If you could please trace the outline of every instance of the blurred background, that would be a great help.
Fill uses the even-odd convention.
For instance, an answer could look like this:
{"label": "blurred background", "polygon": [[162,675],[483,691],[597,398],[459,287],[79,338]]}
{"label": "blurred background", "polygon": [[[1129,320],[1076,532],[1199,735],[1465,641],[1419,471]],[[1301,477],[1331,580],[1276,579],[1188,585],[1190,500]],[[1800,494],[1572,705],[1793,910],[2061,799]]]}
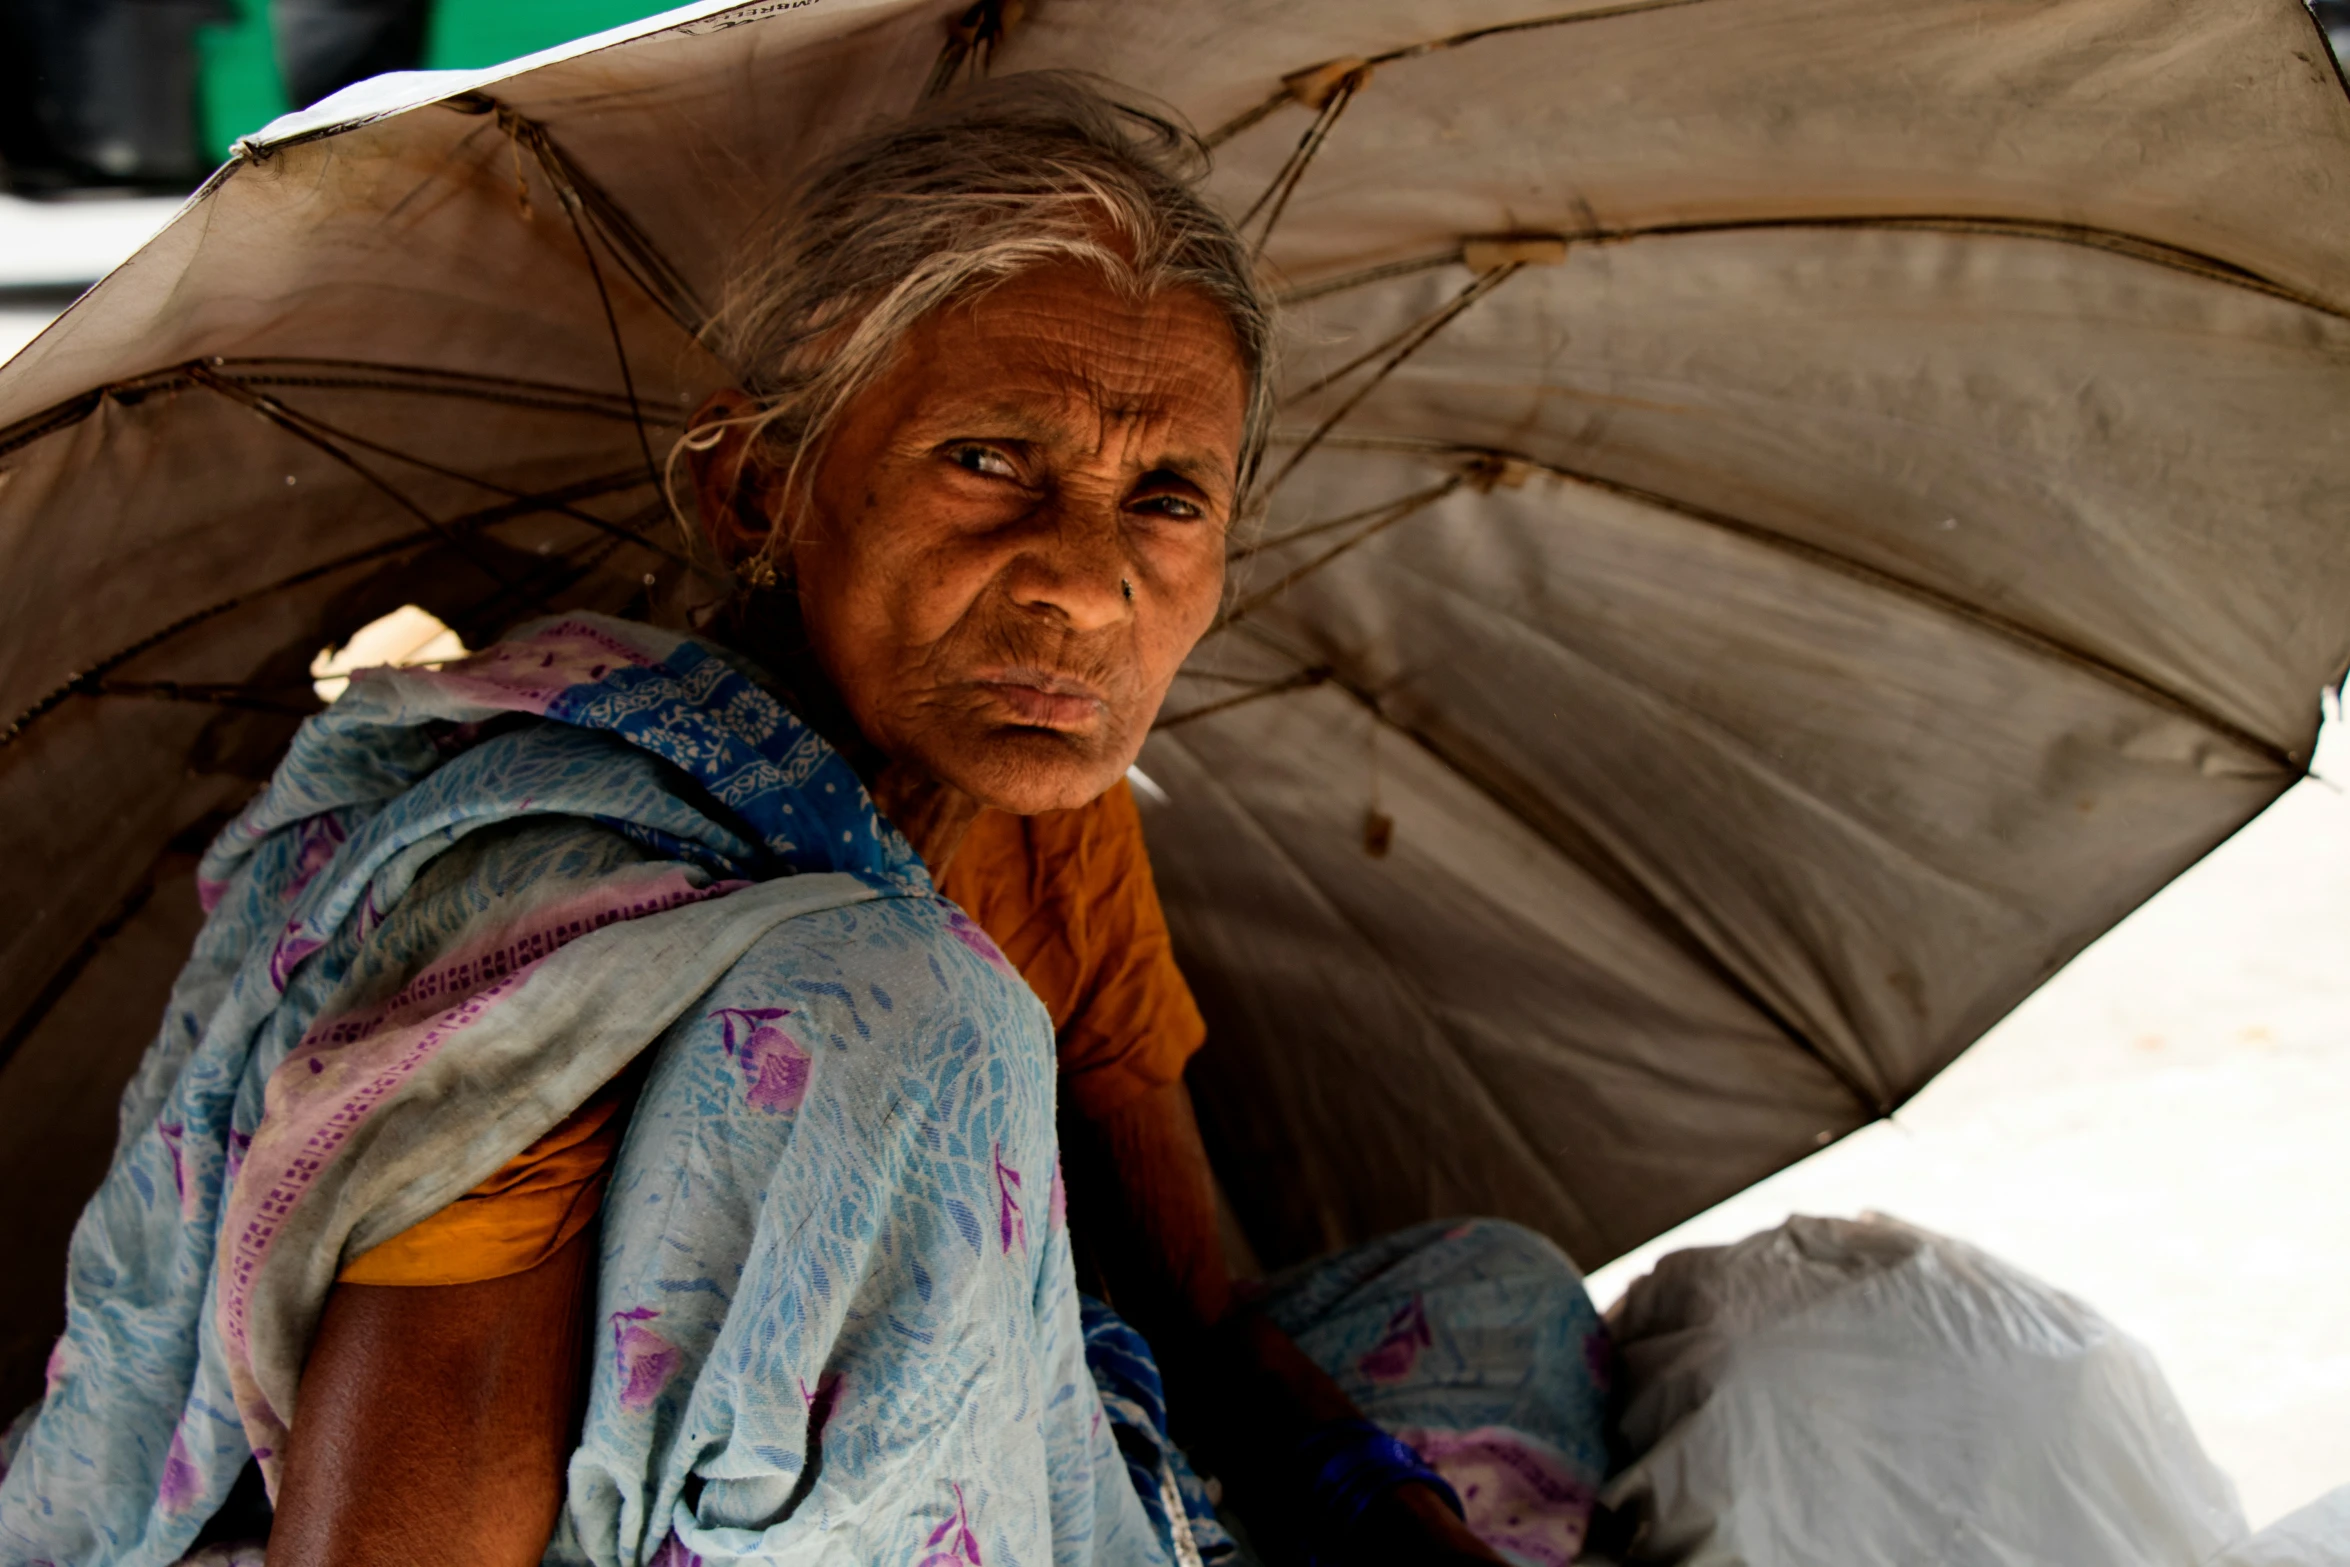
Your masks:
{"label": "blurred background", "polygon": [[[2350,1478],[2350,1250],[2343,1245],[2350,1162],[2350,733],[2335,716],[2309,780],[2069,966],[1896,1116],[1815,1155],[1592,1276],[1603,1306],[1667,1250],[1730,1241],[1796,1213],[1852,1214],[1875,1209],[1967,1239],[2077,1294],[2153,1347],[2214,1458],[2236,1479],[2256,1528]],[[639,0],[0,0],[0,361],[160,227],[244,133],[382,70],[486,66],[659,11]],[[2350,0],[2312,0],[2338,57],[2350,54]],[[439,624],[400,623],[376,658],[438,647]]]}
{"label": "blurred background", "polygon": [[96,278],[139,246],[228,155],[237,138],[356,81],[388,71],[492,65],[666,9],[651,0],[0,0],[0,361],[13,354]]}
{"label": "blurred background", "polygon": [[29,197],[109,191],[184,194],[227,157],[234,140],[290,109],[309,105],[348,83],[387,71],[471,67],[497,63],[665,9],[641,0],[0,0],[0,160],[10,192]]}

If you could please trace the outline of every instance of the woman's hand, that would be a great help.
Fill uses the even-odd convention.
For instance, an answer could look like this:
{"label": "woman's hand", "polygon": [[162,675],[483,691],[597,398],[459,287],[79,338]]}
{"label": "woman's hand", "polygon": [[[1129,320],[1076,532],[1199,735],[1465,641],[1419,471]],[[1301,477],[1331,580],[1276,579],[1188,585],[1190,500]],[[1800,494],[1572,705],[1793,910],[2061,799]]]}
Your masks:
{"label": "woman's hand", "polygon": [[1408,1484],[1396,1488],[1367,1510],[1353,1534],[1360,1543],[1344,1559],[1371,1567],[1404,1567],[1408,1564],[1500,1563],[1506,1560],[1473,1534],[1436,1491],[1424,1485]]}
{"label": "woman's hand", "polygon": [[1079,1170],[1069,1185],[1076,1230],[1117,1287],[1118,1306],[1153,1344],[1183,1434],[1231,1487],[1252,1527],[1296,1552],[1369,1567],[1504,1561],[1471,1533],[1438,1491],[1421,1484],[1400,1485],[1373,1502],[1342,1540],[1329,1537],[1333,1524],[1320,1515],[1300,1460],[1301,1445],[1315,1429],[1363,1417],[1345,1391],[1268,1317],[1235,1301],[1217,1234],[1213,1181],[1186,1089],[1177,1082],[1144,1096],[1088,1129],[1102,1146],[1071,1142],[1064,1150],[1108,1166],[1119,1202],[1108,1206]]}

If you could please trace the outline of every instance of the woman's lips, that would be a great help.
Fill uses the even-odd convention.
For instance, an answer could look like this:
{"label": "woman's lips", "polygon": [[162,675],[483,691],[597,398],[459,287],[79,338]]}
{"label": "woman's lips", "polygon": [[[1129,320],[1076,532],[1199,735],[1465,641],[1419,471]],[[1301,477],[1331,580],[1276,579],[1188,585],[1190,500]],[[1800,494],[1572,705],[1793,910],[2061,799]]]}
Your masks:
{"label": "woman's lips", "polygon": [[1069,731],[1087,726],[1097,718],[1104,704],[1096,689],[1082,680],[1037,670],[1010,669],[985,672],[975,683],[1011,714],[1017,724]]}

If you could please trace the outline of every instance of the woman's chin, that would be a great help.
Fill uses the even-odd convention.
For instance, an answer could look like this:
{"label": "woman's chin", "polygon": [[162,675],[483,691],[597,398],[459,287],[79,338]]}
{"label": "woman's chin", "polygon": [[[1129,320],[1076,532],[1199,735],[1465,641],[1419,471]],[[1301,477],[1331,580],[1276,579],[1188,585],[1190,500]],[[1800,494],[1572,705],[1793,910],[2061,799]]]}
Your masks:
{"label": "woman's chin", "polygon": [[1105,734],[1007,726],[993,729],[926,760],[933,774],[986,806],[1019,816],[1082,807],[1111,789],[1131,763],[1129,748],[1115,743]]}

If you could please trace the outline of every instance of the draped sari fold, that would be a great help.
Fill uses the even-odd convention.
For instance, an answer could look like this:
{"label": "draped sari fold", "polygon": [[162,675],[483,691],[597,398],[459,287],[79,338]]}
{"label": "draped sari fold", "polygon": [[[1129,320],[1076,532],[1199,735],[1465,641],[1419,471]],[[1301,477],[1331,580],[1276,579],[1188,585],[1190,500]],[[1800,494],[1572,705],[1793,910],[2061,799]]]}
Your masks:
{"label": "draped sari fold", "polygon": [[68,1564],[174,1562],[255,1458],[274,1486],[310,1335],[339,1265],[430,1214],[498,1168],[649,1050],[646,1084],[607,1195],[589,1417],[551,1559],[587,1562],[1162,1562],[1163,1550],[1128,1483],[1088,1373],[1058,1194],[1050,1020],[980,930],[942,899],[843,761],[720,651],[690,638],[585,614],[539,624],[446,670],[372,671],[301,731],[273,781],[207,852],[200,887],[211,914],[124,1102],[117,1156],[71,1243],[67,1316],[45,1397],[0,1450],[0,1558]]}

